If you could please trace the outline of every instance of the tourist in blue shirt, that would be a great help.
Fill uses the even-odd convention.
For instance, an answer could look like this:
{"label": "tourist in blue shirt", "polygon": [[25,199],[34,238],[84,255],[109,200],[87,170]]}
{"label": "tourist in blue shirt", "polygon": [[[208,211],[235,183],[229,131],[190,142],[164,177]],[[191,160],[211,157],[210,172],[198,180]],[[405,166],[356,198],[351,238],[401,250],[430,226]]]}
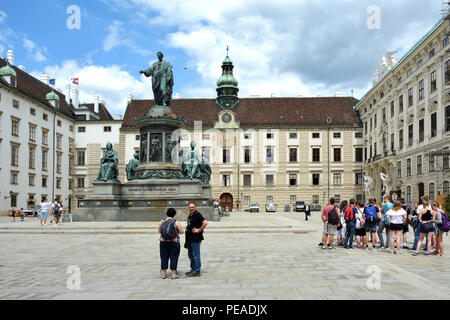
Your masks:
{"label": "tourist in blue shirt", "polygon": [[[380,240],[380,246],[383,250],[384,249],[388,246],[389,246],[390,240],[390,228],[389,224],[387,220],[387,212],[394,207],[393,203],[390,201],[389,196],[385,196],[384,199],[383,197],[384,201],[382,204],[382,213],[383,213],[379,226],[377,233]],[[386,245],[385,245],[383,237],[383,232],[384,228],[386,231]]]}

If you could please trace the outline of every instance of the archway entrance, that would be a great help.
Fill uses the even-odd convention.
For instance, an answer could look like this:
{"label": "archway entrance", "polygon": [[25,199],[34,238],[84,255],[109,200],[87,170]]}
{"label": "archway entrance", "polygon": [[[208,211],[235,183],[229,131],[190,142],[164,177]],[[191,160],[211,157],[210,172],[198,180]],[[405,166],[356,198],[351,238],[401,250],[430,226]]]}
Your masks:
{"label": "archway entrance", "polygon": [[230,213],[231,211],[232,213],[233,205],[233,196],[229,193],[225,193],[221,195],[220,200],[220,205],[225,208],[226,207],[228,207]]}
{"label": "archway entrance", "polygon": [[419,198],[418,200],[420,204],[421,202],[421,197],[424,196],[425,192],[424,194],[424,183],[419,183],[418,186],[418,191]]}

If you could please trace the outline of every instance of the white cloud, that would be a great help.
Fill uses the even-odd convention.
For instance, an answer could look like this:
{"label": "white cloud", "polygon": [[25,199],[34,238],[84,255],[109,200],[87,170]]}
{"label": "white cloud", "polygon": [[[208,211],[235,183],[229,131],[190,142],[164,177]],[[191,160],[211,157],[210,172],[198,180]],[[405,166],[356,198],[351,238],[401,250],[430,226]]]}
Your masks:
{"label": "white cloud", "polygon": [[108,110],[113,114],[124,114],[126,106],[127,93],[131,91],[135,98],[148,98],[151,88],[151,84],[148,79],[142,76],[137,80],[129,73],[116,65],[105,66],[91,65],[81,66],[76,60],[66,60],[60,65],[55,65],[46,67],[43,72],[33,71],[32,74],[37,78],[44,73],[50,77],[56,79],[56,87],[60,88],[64,93],[66,85],[70,83],[70,78],[79,77],[79,85],[80,103],[93,103],[95,95],[100,95],[102,100],[105,100]]}
{"label": "white cloud", "polygon": [[103,47],[104,51],[108,52],[116,47],[125,46],[131,49],[135,53],[142,55],[150,55],[151,51],[144,49],[140,48],[133,40],[127,37],[127,32],[123,28],[123,23],[119,21],[115,20],[112,25],[108,27],[109,33],[105,39],[103,43]]}
{"label": "white cloud", "polygon": [[23,41],[23,45],[24,47],[36,62],[44,62],[48,59],[45,57],[43,52],[46,52],[47,50],[45,47],[43,48],[38,47],[34,42],[24,37]]}
{"label": "white cloud", "polygon": [[4,23],[5,19],[6,21],[7,16],[5,12],[0,10],[0,24]]}

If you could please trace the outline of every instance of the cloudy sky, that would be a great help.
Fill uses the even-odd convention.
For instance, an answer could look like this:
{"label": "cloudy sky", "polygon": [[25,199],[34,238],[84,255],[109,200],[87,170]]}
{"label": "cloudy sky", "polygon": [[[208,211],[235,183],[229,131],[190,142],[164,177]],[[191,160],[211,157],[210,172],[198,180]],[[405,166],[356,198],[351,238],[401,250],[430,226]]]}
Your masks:
{"label": "cloudy sky", "polygon": [[221,76],[221,64],[226,55],[226,46],[230,47],[230,56],[235,66],[234,72],[239,81],[240,97],[249,97],[253,95],[286,97],[330,95],[340,92],[360,98],[370,89],[373,74],[383,55],[389,50],[397,50],[397,61],[428,31],[441,19],[442,0],[313,0],[247,0],[243,1],[179,0],[98,0],[93,1],[57,0],[16,0],[2,3],[0,10],[0,55],[5,58],[8,49],[15,51],[15,64],[25,66],[27,71],[37,77],[45,73],[56,80],[56,87],[64,89],[72,77],[79,77],[80,102],[93,102],[93,96],[100,95],[113,114],[124,114],[127,92],[131,92],[136,99],[153,98],[150,80],[138,73],[157,60],[155,52],[162,51],[165,59],[173,65],[175,81],[174,92],[185,98],[214,98],[217,79]]}

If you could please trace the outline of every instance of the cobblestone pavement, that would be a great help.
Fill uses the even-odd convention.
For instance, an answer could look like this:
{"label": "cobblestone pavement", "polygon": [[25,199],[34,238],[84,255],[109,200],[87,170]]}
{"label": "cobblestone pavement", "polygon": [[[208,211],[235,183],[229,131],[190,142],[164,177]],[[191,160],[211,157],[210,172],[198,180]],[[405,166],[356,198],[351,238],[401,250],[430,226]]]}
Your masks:
{"label": "cobblestone pavement", "polygon": [[[234,213],[229,217],[223,217],[220,222],[211,222],[205,232],[205,241],[201,244],[202,260],[202,277],[188,278],[183,274],[188,270],[189,262],[186,249],[182,248],[178,270],[181,276],[179,280],[160,279],[159,270],[160,266],[157,222],[65,223],[57,228],[52,225],[40,226],[36,218],[27,218],[25,222],[10,222],[10,218],[0,216],[0,299],[235,299],[239,300],[280,299],[450,299],[449,254],[443,257],[421,255],[413,257],[408,250],[403,250],[400,255],[391,255],[388,250],[368,251],[357,249],[350,251],[342,249],[324,250],[317,245],[320,240],[322,227],[319,212],[313,212],[310,221],[304,221],[303,213]],[[80,288],[76,288],[76,273],[70,273],[77,268],[80,272]],[[412,245],[413,236],[411,231],[408,235],[408,245]],[[446,248],[450,248],[450,239],[444,235]]]}

